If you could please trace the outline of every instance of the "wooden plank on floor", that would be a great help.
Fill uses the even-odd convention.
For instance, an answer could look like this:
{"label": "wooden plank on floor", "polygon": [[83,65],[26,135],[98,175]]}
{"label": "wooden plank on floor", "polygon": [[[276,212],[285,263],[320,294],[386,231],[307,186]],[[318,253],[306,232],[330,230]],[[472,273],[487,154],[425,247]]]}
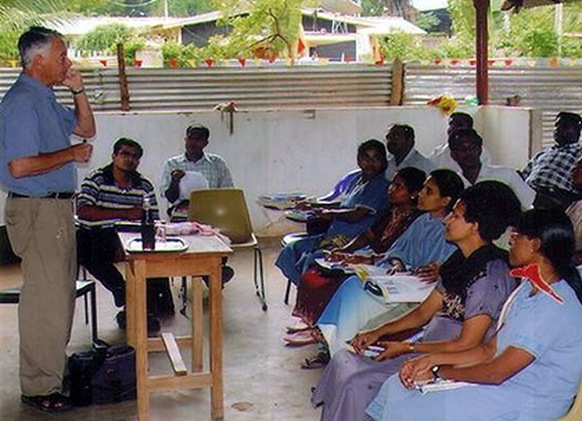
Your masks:
{"label": "wooden plank on floor", "polygon": [[186,375],[188,371],[183,360],[177,344],[173,334],[169,332],[163,332],[162,335],[162,340],[168,356],[172,365],[174,373],[178,376],[182,376]]}

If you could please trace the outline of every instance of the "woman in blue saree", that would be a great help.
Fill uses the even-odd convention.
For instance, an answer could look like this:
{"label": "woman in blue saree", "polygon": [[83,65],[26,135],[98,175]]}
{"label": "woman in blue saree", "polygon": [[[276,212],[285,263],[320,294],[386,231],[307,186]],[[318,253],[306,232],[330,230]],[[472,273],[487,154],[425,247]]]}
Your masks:
{"label": "woman in blue saree", "polygon": [[378,216],[388,209],[389,204],[387,195],[388,183],[384,174],[387,164],[386,149],[383,143],[373,138],[360,144],[358,148],[357,161],[361,171],[360,175],[351,180],[346,193],[343,197],[338,209],[318,209],[318,218],[331,220],[331,224],[324,234],[312,235],[296,241],[284,247],[276,260],[275,264],[287,278],[297,285],[306,266],[311,262],[312,255],[316,252],[326,248],[334,248],[343,245],[369,228]]}

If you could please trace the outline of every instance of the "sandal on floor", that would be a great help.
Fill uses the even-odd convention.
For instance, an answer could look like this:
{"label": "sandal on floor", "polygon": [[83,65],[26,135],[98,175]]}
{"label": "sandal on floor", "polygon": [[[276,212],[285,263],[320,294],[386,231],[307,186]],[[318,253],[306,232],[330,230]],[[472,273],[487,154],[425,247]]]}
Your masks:
{"label": "sandal on floor", "polygon": [[312,357],[306,359],[301,365],[301,369],[316,369],[321,368],[327,365],[330,360],[330,356],[329,352],[323,351]]}
{"label": "sandal on floor", "polygon": [[302,321],[297,321],[296,323],[292,325],[286,326],[287,333],[291,333],[290,334],[302,331],[310,330],[314,329],[314,327],[309,325]]}
{"label": "sandal on floor", "polygon": [[286,346],[302,346],[316,343],[315,339],[311,333],[311,331],[302,331],[287,335],[282,339],[286,342]]}
{"label": "sandal on floor", "polygon": [[60,393],[54,393],[49,395],[26,396],[22,394],[21,399],[22,403],[36,410],[48,413],[58,413],[67,411],[72,409],[73,407],[69,399]]}

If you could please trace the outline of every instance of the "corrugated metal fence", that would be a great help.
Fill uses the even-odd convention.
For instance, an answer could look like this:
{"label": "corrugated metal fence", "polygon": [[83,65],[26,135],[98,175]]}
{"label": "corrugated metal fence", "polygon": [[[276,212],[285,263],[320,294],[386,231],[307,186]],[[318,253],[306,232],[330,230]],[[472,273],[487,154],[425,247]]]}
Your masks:
{"label": "corrugated metal fence", "polygon": [[[127,78],[131,110],[208,110],[220,103],[235,101],[239,109],[260,109],[358,107],[389,106],[393,85],[391,65],[377,66],[357,64],[331,64],[324,66],[223,67],[186,69],[151,69],[127,68]],[[504,104],[507,97],[517,94],[523,98],[520,105],[542,109],[543,113],[544,143],[552,143],[553,116],[561,109],[582,113],[582,67],[513,67],[490,68],[490,103]],[[457,66],[451,67],[407,64],[405,68],[403,105],[421,105],[431,98],[446,93],[454,97],[461,103],[475,91],[475,68],[470,66]],[[116,67],[82,71],[88,93],[95,110],[100,111],[120,110],[119,74]],[[0,69],[0,97],[17,77],[18,69]],[[57,95],[67,104],[73,100],[63,89],[57,89]]]}
{"label": "corrugated metal fence", "polygon": [[[543,120],[543,145],[550,145],[553,141],[552,137],[554,118],[558,111],[565,110],[582,114],[582,67],[578,66],[568,67],[506,67],[501,68],[493,67],[489,68],[489,74],[490,104],[505,105],[506,98],[517,94],[522,97],[521,106],[541,109]],[[475,94],[475,68],[468,66],[445,67],[410,64],[406,66],[404,105],[418,105],[425,104],[428,99],[446,93],[454,97],[460,104],[464,103],[466,97]]]}

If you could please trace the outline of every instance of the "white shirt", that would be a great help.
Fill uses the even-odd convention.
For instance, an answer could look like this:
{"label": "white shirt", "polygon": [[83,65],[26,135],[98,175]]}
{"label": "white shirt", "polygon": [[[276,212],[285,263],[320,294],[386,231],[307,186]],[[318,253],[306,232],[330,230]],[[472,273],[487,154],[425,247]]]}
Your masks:
{"label": "white shirt", "polygon": [[[482,164],[481,170],[475,183],[488,180],[498,181],[504,183],[512,189],[520,201],[523,209],[528,209],[532,206],[536,193],[519,175],[516,170],[508,167],[493,165]],[[466,187],[470,187],[471,183],[464,177],[461,171],[457,172],[461,177]]]}
{"label": "white shirt", "polygon": [[[459,173],[461,169],[455,160],[451,157],[448,142],[438,145],[433,151],[429,158],[436,169],[449,169]],[[483,147],[480,159],[484,165],[489,165],[491,162],[491,158],[489,153],[485,147]]]}
{"label": "white shirt", "polygon": [[413,148],[400,164],[397,164],[394,156],[390,154],[388,156],[388,164],[385,172],[385,176],[388,181],[391,182],[394,175],[397,171],[403,168],[408,167],[413,167],[423,171],[427,174],[435,168],[432,162],[415,149]]}

